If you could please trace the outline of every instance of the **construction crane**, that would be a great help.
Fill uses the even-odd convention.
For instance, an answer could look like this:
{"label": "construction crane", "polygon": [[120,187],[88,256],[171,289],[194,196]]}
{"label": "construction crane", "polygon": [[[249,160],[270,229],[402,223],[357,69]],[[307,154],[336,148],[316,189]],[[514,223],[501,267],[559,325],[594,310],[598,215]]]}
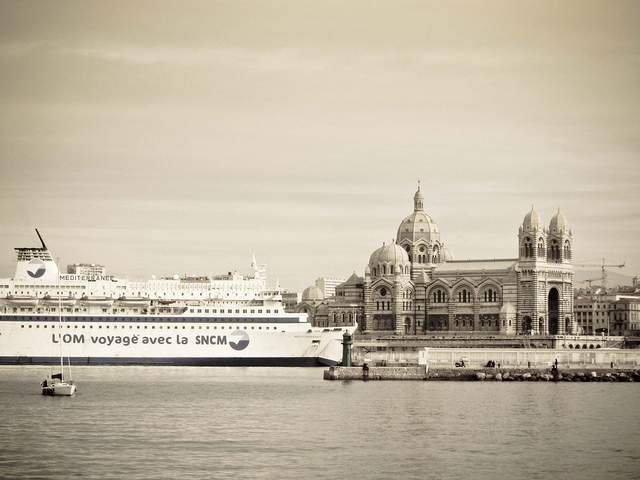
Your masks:
{"label": "construction crane", "polygon": [[[625,263],[619,264],[606,264],[605,260],[606,259],[602,258],[602,264],[579,264],[581,263],[574,264],[574,266],[581,267],[601,267],[601,287],[604,293],[606,293],[607,283],[607,273],[606,268],[621,268],[625,267]],[[588,281],[591,288],[591,282],[594,280],[586,280]]]}

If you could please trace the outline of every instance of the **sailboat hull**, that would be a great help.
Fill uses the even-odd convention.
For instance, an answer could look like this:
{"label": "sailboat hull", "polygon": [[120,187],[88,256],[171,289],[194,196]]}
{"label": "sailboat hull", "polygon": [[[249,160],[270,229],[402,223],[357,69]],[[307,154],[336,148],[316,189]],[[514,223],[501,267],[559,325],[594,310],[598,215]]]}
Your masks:
{"label": "sailboat hull", "polygon": [[42,388],[42,394],[52,396],[71,396],[75,394],[78,388],[74,385],[66,382],[59,382]]}

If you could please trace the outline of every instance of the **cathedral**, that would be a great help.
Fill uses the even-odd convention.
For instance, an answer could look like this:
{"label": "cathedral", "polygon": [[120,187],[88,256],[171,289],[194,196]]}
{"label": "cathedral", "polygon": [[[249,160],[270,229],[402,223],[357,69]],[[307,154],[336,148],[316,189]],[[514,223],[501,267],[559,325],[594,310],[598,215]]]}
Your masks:
{"label": "cathedral", "polygon": [[398,228],[396,240],[375,250],[371,255],[362,278],[354,274],[345,282],[337,287],[334,297],[322,299],[312,286],[304,292],[296,310],[308,312],[317,326],[337,327],[357,321],[361,333],[383,333],[409,335],[430,334],[434,332],[500,334],[574,334],[573,302],[572,233],[559,210],[546,227],[533,209],[526,214],[518,232],[518,258],[479,260],[457,260],[440,239],[440,232],[436,223],[424,210],[424,198],[419,187],[413,198],[413,212],[402,220]]}

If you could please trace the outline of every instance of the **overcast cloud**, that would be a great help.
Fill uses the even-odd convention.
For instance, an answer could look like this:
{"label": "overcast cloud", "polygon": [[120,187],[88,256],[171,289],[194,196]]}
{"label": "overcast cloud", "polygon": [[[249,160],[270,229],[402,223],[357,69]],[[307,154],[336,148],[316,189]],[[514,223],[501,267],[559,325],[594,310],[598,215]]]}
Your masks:
{"label": "overcast cloud", "polygon": [[139,278],[163,274],[249,272],[251,248],[268,268],[270,283],[301,291],[319,276],[348,277],[354,270],[361,276],[372,250],[394,238],[400,221],[413,210],[412,198],[420,179],[427,212],[438,223],[444,243],[458,258],[515,258],[518,228],[532,204],[546,225],[559,207],[573,230],[575,261],[628,263],[622,274],[640,273],[640,28],[640,2],[347,1],[163,2],[130,0],[102,2],[0,2],[0,233],[0,275],[11,276],[14,268],[14,246],[37,246],[36,227],[62,264],[81,262],[104,263],[109,273]]}

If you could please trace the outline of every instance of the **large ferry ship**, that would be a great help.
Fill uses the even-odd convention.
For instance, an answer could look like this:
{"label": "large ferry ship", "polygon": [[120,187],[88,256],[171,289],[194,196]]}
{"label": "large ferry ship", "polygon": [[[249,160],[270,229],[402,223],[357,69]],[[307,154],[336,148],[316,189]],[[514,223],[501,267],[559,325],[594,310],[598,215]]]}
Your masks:
{"label": "large ferry ship", "polygon": [[66,356],[75,365],[182,365],[215,366],[311,366],[337,364],[342,354],[341,340],[346,329],[353,333],[354,327],[335,329],[312,328],[306,313],[286,313],[283,308],[279,289],[267,289],[265,268],[257,265],[253,256],[253,275],[244,275],[234,272],[217,276],[179,276],[152,278],[144,283],[102,274],[62,274],[41,237],[41,248],[16,248],[17,262],[14,278],[0,279],[0,364],[59,364],[60,341]]}

